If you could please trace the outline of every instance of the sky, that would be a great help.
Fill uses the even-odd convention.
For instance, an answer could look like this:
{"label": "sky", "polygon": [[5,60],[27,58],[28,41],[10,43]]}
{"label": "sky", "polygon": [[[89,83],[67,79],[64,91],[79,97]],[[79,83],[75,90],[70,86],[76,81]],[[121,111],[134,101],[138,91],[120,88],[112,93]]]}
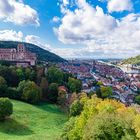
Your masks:
{"label": "sky", "polygon": [[64,58],[87,58],[91,59],[94,58],[98,59],[105,58],[126,58],[138,55],[140,54],[140,0],[0,0],[0,40],[4,40],[21,41],[35,44],[43,48],[59,55]]}

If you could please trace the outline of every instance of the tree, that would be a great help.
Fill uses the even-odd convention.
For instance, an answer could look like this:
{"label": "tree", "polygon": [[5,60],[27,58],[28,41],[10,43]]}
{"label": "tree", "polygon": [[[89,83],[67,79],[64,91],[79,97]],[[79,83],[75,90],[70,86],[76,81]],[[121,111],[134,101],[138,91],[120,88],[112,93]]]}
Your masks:
{"label": "tree", "polygon": [[12,87],[8,87],[6,93],[6,97],[10,98],[11,99],[15,99],[20,100],[21,99],[21,95],[19,93],[16,88]]}
{"label": "tree", "polygon": [[[72,116],[69,121],[66,125],[64,132],[62,136],[62,139],[73,140],[118,140],[135,140],[140,138],[140,115],[134,108],[130,107],[125,107],[125,105],[121,103],[114,100],[105,99],[103,100],[94,96],[94,98],[88,99],[85,103],[84,101],[82,113],[77,112],[80,115],[76,115],[76,117]],[[78,105],[74,105],[76,106],[74,110],[75,112],[78,111]]]}
{"label": "tree", "polygon": [[77,93],[81,91],[82,86],[82,82],[80,80],[72,78],[69,78],[68,83],[68,87],[71,93],[72,91],[72,93],[75,92]]}
{"label": "tree", "polygon": [[20,80],[16,71],[16,68],[14,67],[10,67],[10,71],[9,78],[7,81],[8,86],[15,87],[17,87]]}
{"label": "tree", "polygon": [[41,81],[41,79],[44,75],[44,68],[40,66],[39,65],[36,69],[37,76],[37,80],[36,82],[38,85]]}
{"label": "tree", "polygon": [[69,100],[68,99],[70,106],[76,99],[77,101],[78,97],[77,92],[76,94],[75,92],[71,94]]}
{"label": "tree", "polygon": [[30,103],[34,104],[38,103],[41,99],[41,91],[39,87],[32,81],[28,81],[26,84],[26,87],[24,87],[22,97],[23,100]]}
{"label": "tree", "polygon": [[135,131],[136,131],[136,135],[139,140],[140,138],[140,115],[136,115],[134,119],[133,126],[132,126]]}
{"label": "tree", "polygon": [[30,78],[31,73],[31,69],[30,68],[26,68],[25,71],[25,76],[26,80],[29,80]]}
{"label": "tree", "polygon": [[99,86],[103,86],[103,85],[102,81],[98,81],[96,85]]}
{"label": "tree", "polygon": [[35,70],[32,70],[30,74],[29,80],[30,79],[32,81],[36,81],[37,78],[37,74]]}
{"label": "tree", "polygon": [[17,73],[14,67],[10,66],[11,67],[4,66],[0,66],[0,76],[4,77],[4,78],[6,81],[8,86],[17,86],[17,85],[19,81]]}
{"label": "tree", "polygon": [[6,96],[7,84],[6,80],[1,76],[0,77],[0,97],[5,97]]}
{"label": "tree", "polygon": [[68,83],[68,81],[69,77],[73,77],[71,73],[65,73],[67,72],[63,73],[63,79],[64,83]]}
{"label": "tree", "polygon": [[98,98],[102,98],[102,96],[101,89],[99,88],[96,89],[96,94]]}
{"label": "tree", "polygon": [[112,88],[110,87],[101,86],[100,90],[101,88],[101,97],[104,98],[110,97],[113,93]]}
{"label": "tree", "polygon": [[18,84],[17,90],[19,97],[19,99],[21,99],[23,92],[24,88],[26,87],[27,81],[24,80],[22,81]]}
{"label": "tree", "polygon": [[47,78],[50,84],[51,83],[55,83],[59,84],[59,85],[63,83],[63,72],[58,69],[55,67],[50,67],[47,72]]}
{"label": "tree", "polygon": [[75,116],[80,115],[81,111],[83,110],[83,106],[79,100],[75,100],[70,107],[70,116]]}
{"label": "tree", "polygon": [[140,95],[137,95],[135,98],[135,102],[138,104],[140,104]]}
{"label": "tree", "polygon": [[126,126],[126,125],[123,118],[120,118],[118,115],[114,114],[106,113],[102,113],[104,114],[100,114],[95,117],[93,117],[88,121],[84,131],[83,140],[90,140],[95,139],[104,140],[121,140],[123,139],[135,140],[136,138],[134,130],[131,129],[131,125],[127,124],[129,126]]}
{"label": "tree", "polygon": [[25,80],[25,76],[22,68],[18,68],[16,71],[20,81]]}
{"label": "tree", "polygon": [[59,90],[58,93],[57,103],[60,105],[63,105],[61,106],[65,105],[67,93],[65,90]]}
{"label": "tree", "polygon": [[42,97],[45,98],[46,98],[48,89],[48,82],[46,78],[44,77],[42,77],[41,80],[40,87],[42,91]]}
{"label": "tree", "polygon": [[13,111],[13,105],[9,99],[7,98],[0,98],[0,120],[2,120],[11,115]]}
{"label": "tree", "polygon": [[55,103],[57,102],[58,94],[58,84],[56,83],[51,83],[49,86],[47,97],[47,98],[50,102]]}

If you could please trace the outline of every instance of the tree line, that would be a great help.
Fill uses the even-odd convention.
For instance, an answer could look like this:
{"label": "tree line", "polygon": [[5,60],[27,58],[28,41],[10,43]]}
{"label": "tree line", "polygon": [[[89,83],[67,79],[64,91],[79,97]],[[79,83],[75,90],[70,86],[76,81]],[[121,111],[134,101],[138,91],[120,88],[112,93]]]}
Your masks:
{"label": "tree line", "polygon": [[[8,97],[14,99],[26,101],[30,103],[37,103],[40,101],[49,101],[53,103],[57,103],[58,95],[60,95],[62,91],[68,93],[76,92],[80,92],[81,88],[82,88],[82,84],[79,80],[74,78],[71,74],[63,72],[61,70],[54,66],[47,68],[43,66],[38,66],[30,68],[26,68],[13,66],[6,66],[0,65],[0,97]],[[63,90],[62,88],[58,87],[63,87]]]}

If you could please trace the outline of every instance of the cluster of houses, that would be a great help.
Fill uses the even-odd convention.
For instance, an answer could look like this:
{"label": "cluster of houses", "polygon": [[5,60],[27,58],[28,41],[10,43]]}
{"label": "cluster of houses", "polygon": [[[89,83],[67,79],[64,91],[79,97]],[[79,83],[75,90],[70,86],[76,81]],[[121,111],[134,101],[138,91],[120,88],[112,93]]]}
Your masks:
{"label": "cluster of houses", "polygon": [[68,72],[72,74],[82,81],[83,85],[83,91],[88,93],[92,91],[93,93],[96,89],[96,88],[94,84],[93,85],[94,81],[100,81],[102,82],[104,86],[108,86],[112,87],[113,91],[113,95],[112,98],[115,98],[119,100],[124,103],[132,103],[134,102],[134,98],[137,93],[140,89],[140,76],[139,74],[135,75],[129,75],[124,71],[120,68],[116,66],[107,64],[103,62],[95,61],[90,61],[92,60],[86,61],[73,61],[75,60],[68,62],[60,64],[59,65],[60,68],[64,71]]}
{"label": "cluster of houses", "polygon": [[94,63],[94,69],[93,70],[97,73],[101,73],[99,74],[103,76],[103,77],[107,76],[105,77],[109,76],[113,76],[115,78],[123,78],[125,74],[122,70],[117,67],[116,69],[116,66],[106,64],[106,63],[96,61],[98,62]]}
{"label": "cluster of houses", "polygon": [[113,90],[114,95],[112,96],[115,98],[119,99],[121,102],[130,104],[134,102],[134,98],[138,91],[139,91],[140,87],[140,75],[139,73],[131,74],[125,72],[127,71],[122,71],[124,70],[118,67],[113,65],[109,65],[101,62],[96,62],[95,66],[94,67],[94,74],[97,79],[98,80],[102,81],[105,86],[111,86]]}

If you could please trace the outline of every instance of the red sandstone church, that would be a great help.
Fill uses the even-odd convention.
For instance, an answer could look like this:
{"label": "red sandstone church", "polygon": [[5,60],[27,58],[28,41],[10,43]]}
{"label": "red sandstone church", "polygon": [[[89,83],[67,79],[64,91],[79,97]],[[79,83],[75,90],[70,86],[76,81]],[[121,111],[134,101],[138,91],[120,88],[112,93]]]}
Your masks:
{"label": "red sandstone church", "polygon": [[25,46],[22,44],[18,44],[17,49],[13,48],[8,48],[4,49],[6,48],[1,48],[0,51],[0,60],[5,61],[11,62],[16,64],[18,66],[25,66],[23,67],[30,66],[34,66],[36,63],[37,57],[35,53],[32,53],[28,51],[26,51]]}

